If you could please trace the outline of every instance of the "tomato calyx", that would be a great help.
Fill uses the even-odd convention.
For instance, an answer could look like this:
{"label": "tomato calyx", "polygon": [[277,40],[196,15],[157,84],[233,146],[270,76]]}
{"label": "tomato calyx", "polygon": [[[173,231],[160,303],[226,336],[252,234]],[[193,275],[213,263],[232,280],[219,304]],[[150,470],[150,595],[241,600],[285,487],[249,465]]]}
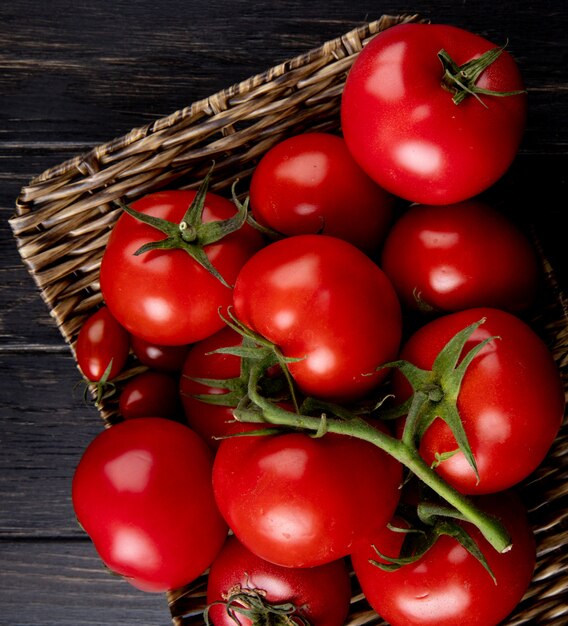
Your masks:
{"label": "tomato calyx", "polygon": [[392,524],[388,528],[393,532],[400,532],[406,534],[398,557],[391,557],[381,553],[375,545],[372,546],[379,560],[370,560],[370,563],[385,571],[395,571],[406,565],[418,562],[434,545],[440,537],[447,536],[452,537],[473,556],[477,559],[491,577],[494,583],[498,584],[496,578],[483,553],[476,542],[459,521],[466,521],[465,517],[455,509],[446,505],[427,501],[421,501],[413,512],[409,506],[399,515],[404,522],[403,527]]}
{"label": "tomato calyx", "polygon": [[[498,337],[492,336],[480,341],[460,360],[461,354],[466,343],[473,333],[486,319],[482,319],[470,325],[458,333],[445,345],[436,358],[430,370],[424,370],[405,360],[400,360],[386,364],[385,367],[395,367],[404,375],[412,387],[413,393],[409,399],[383,416],[385,418],[406,417],[402,440],[409,445],[415,447],[435,419],[440,418],[447,424],[455,438],[459,449],[463,454],[479,479],[476,461],[472,452],[457,406],[457,401],[462,381],[467,369],[473,360],[486,345]],[[437,456],[437,464],[456,453],[452,451],[451,455],[441,454]]]}
{"label": "tomato calyx", "polygon": [[[222,283],[226,288],[230,286],[211,262],[204,250],[205,246],[218,242],[228,235],[239,230],[246,223],[248,199],[244,204],[236,203],[237,212],[232,218],[207,223],[203,223],[202,218],[210,179],[213,167],[202,181],[192,202],[185,213],[181,221],[177,223],[140,212],[120,201],[118,203],[123,210],[134,218],[160,231],[166,235],[164,239],[148,242],[136,250],[134,254],[138,256],[152,250],[168,250],[181,249],[188,253],[194,260]],[[235,182],[233,186],[233,197],[234,193]]]}
{"label": "tomato calyx", "polygon": [[469,96],[475,97],[482,105],[487,107],[479,95],[502,97],[518,95],[526,92],[522,90],[510,91],[493,91],[479,87],[476,83],[483,72],[498,59],[504,50],[505,46],[490,49],[478,57],[470,60],[460,66],[453,60],[444,48],[437,53],[444,70],[441,86],[453,94],[453,102],[458,105]]}
{"label": "tomato calyx", "polygon": [[285,602],[278,604],[269,602],[266,598],[266,593],[262,590],[237,585],[224,596],[223,600],[219,600],[212,603],[206,608],[203,614],[206,626],[210,626],[209,612],[212,606],[221,605],[225,607],[227,614],[237,625],[241,623],[237,615],[245,617],[255,626],[311,626],[310,622],[298,612],[302,609],[297,607],[291,602]]}
{"label": "tomato calyx", "polygon": [[112,370],[113,359],[111,359],[99,381],[92,381],[84,377],[85,388],[84,389],[83,396],[86,403],[88,400],[89,389],[93,390],[95,406],[99,407],[104,399],[110,398],[116,392],[116,386],[113,381],[110,380],[110,374]]}

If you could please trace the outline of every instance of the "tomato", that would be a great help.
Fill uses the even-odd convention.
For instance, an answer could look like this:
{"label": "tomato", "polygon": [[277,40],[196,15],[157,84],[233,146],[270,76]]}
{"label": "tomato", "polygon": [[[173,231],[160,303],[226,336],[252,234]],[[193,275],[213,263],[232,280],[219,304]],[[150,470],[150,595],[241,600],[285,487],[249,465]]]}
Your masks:
{"label": "tomato", "polygon": [[189,345],[178,345],[166,346],[150,343],[136,336],[131,336],[131,347],[133,352],[141,363],[155,370],[172,373],[181,371],[184,362],[190,347]]}
{"label": "tomato", "polygon": [[179,417],[182,413],[181,402],[179,392],[179,384],[176,377],[162,372],[149,370],[136,375],[126,383],[119,396],[119,413],[126,419],[141,417],[165,417],[174,419]]}
{"label": "tomato", "polygon": [[512,549],[502,554],[492,548],[473,525],[462,522],[485,557],[495,577],[496,583],[477,559],[473,556],[454,538],[444,535],[415,563],[406,565],[395,571],[383,571],[369,560],[381,561],[373,545],[383,554],[389,557],[398,557],[405,534],[385,527],[370,538],[368,544],[352,555],[353,567],[366,598],[379,615],[393,626],[495,626],[510,614],[520,601],[529,585],[533,574],[536,558],[535,540],[523,507],[518,498],[513,493],[502,493],[480,498],[477,505],[499,518],[512,536]]}
{"label": "tomato", "polygon": [[[254,594],[253,600],[261,597],[266,605],[280,605],[291,604],[291,615],[306,620],[311,626],[342,626],[348,614],[351,596],[350,578],[344,560],[338,560],[321,566],[308,569],[285,568],[264,561],[245,548],[235,537],[231,535],[213,563],[209,572],[207,590],[208,616],[214,626],[250,626],[257,623],[273,623],[267,616],[269,612],[259,612],[266,620],[253,621],[234,608],[250,606],[251,600],[246,597]],[[236,593],[240,593],[240,602],[227,604],[227,600]],[[230,614],[229,610],[235,610],[236,622]]]}
{"label": "tomato", "polygon": [[[495,47],[491,42],[464,29],[442,24],[402,24],[381,32],[367,44],[353,64],[346,81],[341,104],[342,131],[349,149],[360,166],[382,187],[399,197],[426,204],[447,204],[461,201],[477,195],[497,181],[507,170],[517,153],[525,127],[527,102],[525,93],[503,96],[480,94],[466,96],[459,104],[454,103],[455,85],[445,86],[448,79],[438,53],[444,49],[458,66],[462,66]],[[470,88],[502,92],[523,92],[523,83],[519,68],[510,54],[504,50],[473,82]],[[458,80],[467,80],[458,71]]]}
{"label": "tomato", "polygon": [[212,336],[197,343],[192,346],[185,360],[180,381],[180,394],[187,422],[212,448],[217,449],[221,438],[230,434],[259,429],[259,424],[240,423],[234,419],[233,412],[239,399],[246,395],[246,380],[241,382],[241,394],[237,393],[234,401],[228,405],[212,404],[194,397],[198,394],[213,396],[226,395],[230,391],[226,388],[202,384],[192,379],[201,378],[220,380],[238,379],[241,374],[241,360],[238,356],[214,352],[221,348],[241,345],[242,337],[230,327],[226,327]]}
{"label": "tomato", "polygon": [[362,171],[349,152],[342,137],[322,132],[308,132],[285,139],[277,144],[262,157],[253,173],[250,188],[250,204],[253,216],[259,223],[285,235],[322,233],[345,239],[368,253],[375,252],[383,240],[391,220],[394,198],[375,183]]}
{"label": "tomato", "polygon": [[78,334],[75,346],[75,351],[77,362],[82,373],[89,381],[96,382],[100,381],[108,367],[111,366],[107,377],[110,381],[119,374],[125,365],[130,349],[130,337],[128,333],[117,321],[106,306],[102,306],[84,322]]}
{"label": "tomato", "polygon": [[[113,229],[103,256],[100,273],[101,291],[108,307],[120,323],[132,334],[150,343],[161,345],[184,345],[203,339],[223,327],[224,323],[219,315],[219,309],[231,304],[232,290],[196,261],[184,249],[152,250],[135,255],[142,245],[164,239],[163,232],[124,212],[119,218]],[[241,266],[263,243],[260,233],[245,224],[241,229],[228,235],[218,242],[203,247],[206,256],[228,284],[232,285]],[[194,191],[173,190],[150,194],[133,203],[132,208],[140,213],[164,219],[179,224],[196,195]],[[236,214],[235,206],[229,200],[209,192],[206,197],[202,221],[208,223],[229,219]]]}
{"label": "tomato", "polygon": [[356,540],[374,527],[383,525],[389,520],[398,502],[402,471],[398,462],[374,445],[359,439],[329,433],[317,439],[301,432],[273,435],[237,437],[224,440],[217,451],[213,472],[213,488],[220,511],[239,540],[256,555],[275,564],[288,567],[311,567],[324,564],[346,556]]}
{"label": "tomato", "polygon": [[[401,357],[423,369],[430,369],[439,351],[457,332],[482,319],[487,318],[473,333],[462,350],[462,356],[480,342],[491,337],[497,337],[484,346],[468,367],[463,378],[457,399],[457,408],[478,469],[479,481],[462,451],[457,452],[457,443],[447,424],[439,418],[435,419],[421,439],[419,451],[428,464],[436,464],[436,471],[462,493],[477,494],[500,491],[511,487],[527,477],[542,461],[551,447],[561,425],[565,406],[563,387],[558,368],[546,345],[526,323],[511,313],[486,307],[472,309],[443,316],[423,326],[410,337],[401,350]],[[395,396],[404,397],[404,383],[399,376],[394,376]],[[437,464],[439,456],[447,457]]]}
{"label": "tomato", "polygon": [[148,417],[144,419],[127,420],[102,431],[87,447],[75,471],[72,486],[73,505],[79,522],[93,542],[104,563],[113,571],[125,577],[136,587],[155,592],[176,589],[195,579],[207,569],[222,546],[227,534],[227,527],[216,507],[211,484],[212,460],[210,450],[198,435],[185,426],[168,419]]}
{"label": "tomato", "polygon": [[450,312],[481,306],[488,306],[514,311],[524,311],[535,301],[540,275],[536,254],[527,236],[504,214],[478,199],[445,206],[414,205],[397,220],[386,239],[382,254],[381,266],[392,282],[401,300],[407,308]]}
{"label": "tomato", "polygon": [[344,402],[362,397],[376,387],[386,374],[385,370],[375,371],[378,366],[394,358],[398,351],[401,335],[401,318],[400,305],[393,287],[381,269],[352,244],[327,235],[296,235],[268,245],[252,257],[242,268],[234,287],[234,311],[241,322],[279,347],[285,356],[300,359],[289,364],[290,373],[304,394]]}

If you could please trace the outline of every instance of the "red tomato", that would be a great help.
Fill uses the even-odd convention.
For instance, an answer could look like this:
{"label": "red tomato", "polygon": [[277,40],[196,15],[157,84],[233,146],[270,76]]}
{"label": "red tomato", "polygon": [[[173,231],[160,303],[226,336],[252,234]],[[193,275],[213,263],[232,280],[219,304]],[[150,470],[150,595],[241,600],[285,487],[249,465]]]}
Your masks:
{"label": "red tomato", "polygon": [[[456,333],[483,318],[487,319],[471,336],[463,349],[462,356],[482,340],[497,336],[480,351],[466,370],[457,399],[457,406],[479,473],[479,482],[462,452],[457,452],[438,463],[436,471],[462,493],[479,494],[504,490],[526,478],[544,459],[560,428],[564,411],[564,392],[558,368],[544,343],[527,324],[514,315],[497,309],[476,308],[447,315],[430,322],[414,333],[402,348],[401,357],[422,369],[430,369],[439,351]],[[438,418],[427,429],[420,443],[420,453],[429,465],[436,462],[437,455],[457,451],[456,441],[447,424]],[[402,376],[394,375],[393,380],[397,397],[404,397]]]}
{"label": "red tomato", "polygon": [[354,438],[329,433],[318,439],[301,433],[288,433],[280,435],[236,437],[222,441],[215,459],[213,473],[213,487],[220,511],[240,541],[259,557],[284,567],[311,567],[324,564],[346,556],[355,542],[372,528],[386,524],[398,503],[402,473],[400,464],[373,444]]}
{"label": "red tomato", "polygon": [[126,419],[141,417],[165,417],[175,419],[182,413],[178,379],[173,376],[159,371],[147,371],[136,375],[126,383],[119,397],[119,413]]}
{"label": "red tomato", "polygon": [[[227,540],[222,550],[213,563],[208,576],[207,602],[210,607],[208,615],[214,626],[250,626],[261,623],[271,624],[270,613],[261,611],[260,615],[266,619],[253,621],[236,610],[236,623],[228,611],[235,608],[235,604],[227,605],[225,601],[238,591],[252,593],[261,598],[269,605],[292,604],[291,610],[297,609],[289,617],[303,618],[312,626],[342,626],[348,614],[351,596],[351,587],[349,575],[344,560],[339,560],[317,567],[306,569],[281,567],[264,561],[245,548],[235,537],[231,536]],[[247,606],[245,597],[244,603],[236,603],[237,607]],[[290,620],[290,624],[298,623]]]}
{"label": "red tomato", "polygon": [[[119,218],[112,232],[102,260],[100,274],[101,290],[108,306],[120,323],[132,333],[150,343],[161,345],[184,345],[203,339],[223,327],[224,323],[219,315],[219,309],[230,305],[233,291],[201,266],[184,250],[152,250],[135,256],[136,251],[146,243],[165,239],[162,232],[125,213]],[[240,267],[262,244],[262,237],[257,231],[245,224],[241,229],[227,236],[219,242],[203,247],[207,256],[229,285],[233,284]],[[133,203],[132,208],[140,212],[176,223],[180,223],[195,196],[195,192],[175,190],[151,194]],[[203,215],[203,223],[228,219],[237,213],[232,201],[208,192]]]}
{"label": "red tomato", "polygon": [[189,345],[180,345],[166,346],[150,343],[136,336],[131,336],[131,343],[132,351],[141,362],[154,370],[166,372],[180,372],[190,347]]}
{"label": "red tomato", "polygon": [[385,370],[375,371],[378,366],[396,357],[401,337],[401,317],[400,306],[394,289],[381,269],[353,245],[333,237],[322,235],[298,235],[268,245],[247,262],[238,276],[234,290],[235,314],[244,324],[278,346],[285,356],[301,359],[289,365],[290,373],[304,394],[337,401],[347,401],[360,398],[376,387],[386,374]]}
{"label": "red tomato", "polygon": [[115,319],[107,307],[103,306],[86,320],[79,331],[75,348],[76,357],[79,367],[84,375],[89,381],[96,382],[100,381],[108,367],[112,363],[107,380],[111,380],[119,374],[125,365],[130,349],[130,338],[128,333]]}
{"label": "red tomato", "polygon": [[[491,95],[468,96],[459,104],[453,103],[454,91],[443,84],[444,70],[437,53],[443,49],[460,66],[495,48],[494,44],[479,36],[454,26],[434,24],[404,24],[385,30],[368,43],[354,63],[347,77],[341,105],[342,130],[347,144],[355,159],[375,181],[393,194],[412,201],[428,204],[446,204],[471,198],[489,187],[502,176],[516,156],[525,126],[527,104],[525,93],[500,97]],[[504,51],[474,82],[476,87],[498,92],[514,92],[523,90],[523,81],[516,63],[508,53]]]}
{"label": "red tomato", "polygon": [[383,240],[391,220],[394,198],[381,188],[364,173],[354,160],[341,137],[321,132],[309,132],[283,140],[277,144],[263,156],[253,173],[250,188],[250,203],[253,215],[259,223],[285,235],[321,233],[345,239],[368,253],[375,252]]}
{"label": "red tomato", "polygon": [[[258,429],[262,425],[241,423],[234,419],[233,410],[237,406],[238,400],[228,406],[211,404],[194,397],[197,393],[214,396],[227,394],[229,389],[206,385],[196,382],[193,378],[204,378],[222,380],[239,378],[241,371],[241,360],[238,356],[213,352],[220,348],[241,345],[242,337],[230,327],[226,327],[212,336],[193,345],[185,361],[180,382],[180,394],[187,422],[212,448],[218,449],[220,438],[230,434]],[[241,398],[246,394],[246,382],[243,382]]]}
{"label": "red tomato", "polygon": [[477,559],[473,556],[455,539],[448,536],[441,536],[422,558],[395,571],[383,571],[368,560],[381,561],[371,543],[383,554],[389,557],[398,557],[404,535],[386,527],[371,537],[370,543],[352,555],[353,566],[367,600],[380,616],[393,626],[495,626],[510,614],[522,598],[531,581],[536,559],[535,540],[522,505],[512,493],[501,493],[481,498],[478,503],[481,508],[499,518],[512,536],[512,547],[508,552],[500,553],[494,550],[473,525],[462,523],[483,553],[496,579],[496,583]]}
{"label": "red tomato", "polygon": [[446,206],[414,205],[395,223],[387,238],[383,249],[381,266],[392,282],[402,302],[409,308],[451,312],[479,306],[488,306],[514,311],[524,310],[534,302],[540,277],[536,255],[527,236],[503,214],[480,201],[473,200]]}
{"label": "red tomato", "polygon": [[207,569],[220,549],[227,535],[227,528],[216,507],[211,486],[212,456],[206,444],[188,427],[168,419],[149,417],[124,421],[101,432],[86,449],[75,472],[72,488],[73,505],[79,522],[93,542],[104,563],[113,571],[125,577],[136,587],[155,592],[176,589],[195,579]]}

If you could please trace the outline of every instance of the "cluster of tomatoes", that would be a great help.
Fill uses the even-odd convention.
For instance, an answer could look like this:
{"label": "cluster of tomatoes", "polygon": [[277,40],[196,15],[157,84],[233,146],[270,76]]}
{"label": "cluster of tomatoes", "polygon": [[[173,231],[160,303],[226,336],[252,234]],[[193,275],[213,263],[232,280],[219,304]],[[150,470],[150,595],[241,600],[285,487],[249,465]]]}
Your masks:
{"label": "cluster of tomatoes", "polygon": [[205,622],[218,625],[275,623],[318,626],[341,626],[348,615],[354,574],[371,606],[392,625],[498,624],[514,609],[531,582],[536,544],[515,487],[542,463],[559,429],[565,407],[559,371],[545,344],[523,317],[536,303],[540,277],[537,260],[527,236],[503,214],[476,197],[503,175],[517,151],[527,111],[518,69],[510,56],[480,37],[450,26],[409,24],[382,32],[362,51],[347,77],[341,109],[342,136],[312,131],[280,141],[257,163],[245,203],[207,191],[209,175],[197,191],[169,190],[148,195],[125,209],[114,227],[102,260],[100,282],[105,304],[81,327],[75,348],[79,366],[90,381],[111,384],[132,354],[147,368],[120,387],[119,410],[123,420],[100,433],[85,451],[73,479],[73,501],[77,517],[108,567],[145,591],[177,590],[209,570]]}

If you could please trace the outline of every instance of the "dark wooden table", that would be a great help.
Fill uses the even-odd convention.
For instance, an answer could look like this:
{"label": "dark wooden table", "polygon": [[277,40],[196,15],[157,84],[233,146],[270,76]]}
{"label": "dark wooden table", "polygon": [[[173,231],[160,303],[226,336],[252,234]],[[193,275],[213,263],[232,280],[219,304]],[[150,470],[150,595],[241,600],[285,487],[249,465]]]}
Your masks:
{"label": "dark wooden table", "polygon": [[8,224],[19,189],[40,172],[88,149],[170,113],[290,57],[310,49],[384,13],[418,12],[434,21],[447,22],[473,30],[500,44],[509,41],[509,49],[522,67],[530,97],[530,119],[520,155],[501,186],[522,211],[536,215],[537,225],[550,257],[559,263],[563,260],[565,236],[559,219],[566,209],[568,158],[566,40],[568,20],[563,0],[474,1],[394,3],[372,0],[277,0],[270,2],[239,0],[137,0],[10,0],[0,3],[0,577],[0,626],[154,625],[170,623],[164,596],[141,593],[105,572],[90,543],[75,521],[70,499],[71,476],[85,446],[103,426],[95,409],[83,401],[79,372],[35,286],[21,262]]}

